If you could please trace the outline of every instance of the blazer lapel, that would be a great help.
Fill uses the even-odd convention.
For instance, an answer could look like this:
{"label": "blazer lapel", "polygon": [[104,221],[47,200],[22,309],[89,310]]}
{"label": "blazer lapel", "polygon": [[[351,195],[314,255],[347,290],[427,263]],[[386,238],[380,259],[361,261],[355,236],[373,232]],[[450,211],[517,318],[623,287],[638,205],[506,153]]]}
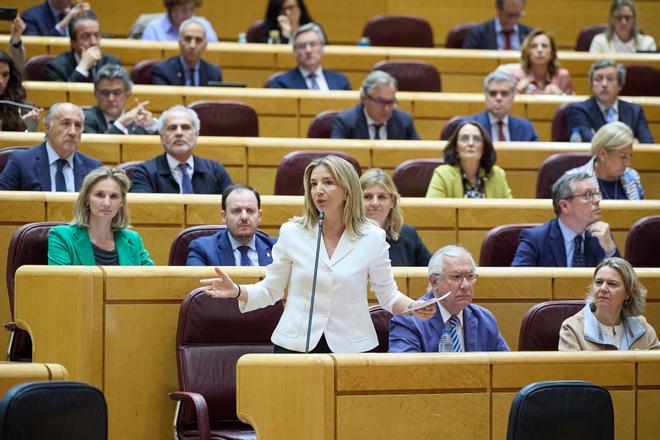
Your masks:
{"label": "blazer lapel", "polygon": [[136,254],[136,249],[127,239],[125,235],[120,232],[122,231],[118,231],[114,234],[116,250],[118,255],[118,261],[120,266],[129,265],[127,266],[137,265],[141,265],[137,258],[133,258]]}
{"label": "blazer lapel", "polygon": [[590,110],[588,113],[592,119],[591,123],[593,127],[597,129],[606,124],[606,122],[603,114],[600,110],[597,103],[596,98],[593,97],[589,99],[588,104],[590,106]]}
{"label": "blazer lapel", "polygon": [[[83,265],[96,265],[96,260],[95,260],[91,243],[87,230],[83,228],[77,228],[74,234],[73,247],[78,261]],[[72,261],[76,261],[75,257]]]}
{"label": "blazer lapel", "polygon": [[98,126],[100,131],[100,133],[105,133],[108,129],[108,128],[105,117],[102,112],[98,107],[94,107],[96,118],[98,122]]}
{"label": "blazer lapel", "polygon": [[549,244],[551,253],[553,257],[556,267],[567,267],[567,260],[563,236],[559,227],[558,220],[555,218],[550,224]]}
{"label": "blazer lapel", "polygon": [[624,123],[630,127],[635,127],[634,120],[633,122],[634,116],[633,118],[632,108],[622,101],[618,100],[619,121]]}
{"label": "blazer lapel", "polygon": [[334,251],[332,256],[329,260],[330,265],[333,266],[335,265],[344,258],[354,249],[357,238],[350,236],[348,232],[344,231]]}
{"label": "blazer lapel", "polygon": [[206,86],[208,83],[208,67],[206,63],[202,60],[201,62],[200,60],[199,77],[199,86]]}
{"label": "blazer lapel", "polygon": [[294,67],[293,72],[293,82],[295,86],[295,88],[302,89],[308,89],[307,83],[306,82],[299,69]]}
{"label": "blazer lapel", "polygon": [[76,192],[81,188],[84,177],[87,175],[88,171],[86,166],[79,156],[77,152],[73,156],[74,170],[73,168],[74,176],[74,188]]}
{"label": "blazer lapel", "polygon": [[369,131],[367,122],[366,118],[364,114],[364,107],[361,103],[357,108],[358,115],[357,113],[356,130],[356,139],[370,139]]}
{"label": "blazer lapel", "polygon": [[255,243],[259,262],[260,266],[266,266],[272,262],[271,250],[266,246],[258,234],[255,234]]}
{"label": "blazer lapel", "polygon": [[473,319],[471,310],[468,305],[463,311],[463,322],[464,344],[464,348],[465,352],[479,351],[478,346],[478,336],[477,321]]}
{"label": "blazer lapel", "polygon": [[232,248],[231,243],[228,236],[228,230],[225,230],[221,236],[217,243],[218,253],[220,259],[221,265],[231,266],[235,266],[235,259]]}
{"label": "blazer lapel", "polygon": [[34,166],[34,171],[36,176],[43,191],[51,191],[50,166],[48,162],[48,156],[45,142],[40,147],[39,154],[35,157]]}

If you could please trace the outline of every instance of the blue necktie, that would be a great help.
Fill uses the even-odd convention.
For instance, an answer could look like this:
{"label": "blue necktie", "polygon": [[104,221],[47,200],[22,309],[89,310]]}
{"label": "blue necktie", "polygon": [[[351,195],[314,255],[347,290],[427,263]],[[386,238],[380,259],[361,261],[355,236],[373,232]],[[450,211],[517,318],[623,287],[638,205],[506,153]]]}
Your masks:
{"label": "blue necktie", "polygon": [[310,89],[313,90],[320,90],[320,87],[316,79],[317,74],[311,74],[307,76],[310,81],[310,85],[311,85]]}
{"label": "blue necktie", "polygon": [[189,172],[189,165],[186,163],[180,163],[178,166],[182,172],[181,193],[184,194],[192,194],[193,192],[192,183],[191,178]]}
{"label": "blue necktie", "polygon": [[613,107],[611,107],[607,109],[605,113],[605,119],[607,123],[610,123],[615,121],[615,111]]}
{"label": "blue necktie", "polygon": [[452,315],[448,322],[450,326],[450,334],[454,351],[455,352],[462,352],[463,350],[461,346],[456,327],[461,324],[457,315]]}
{"label": "blue necktie", "polygon": [[240,246],[236,249],[238,249],[241,255],[241,266],[253,266],[252,262],[248,256],[248,251],[250,250],[249,246]]}
{"label": "blue necktie", "polygon": [[63,172],[63,168],[68,162],[64,159],[57,159],[56,164],[57,168],[55,176],[56,190],[58,192],[67,192],[67,188],[65,178]]}
{"label": "blue necktie", "polygon": [[574,239],[574,250],[572,260],[571,267],[585,267],[586,263],[584,255],[582,246],[583,238],[581,235],[577,235]]}

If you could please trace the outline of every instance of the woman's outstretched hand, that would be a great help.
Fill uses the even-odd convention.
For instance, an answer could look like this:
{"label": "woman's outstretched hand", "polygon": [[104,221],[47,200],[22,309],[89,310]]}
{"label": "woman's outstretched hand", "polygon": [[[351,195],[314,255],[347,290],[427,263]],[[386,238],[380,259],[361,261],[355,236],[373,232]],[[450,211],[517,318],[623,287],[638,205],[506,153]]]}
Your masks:
{"label": "woman's outstretched hand", "polygon": [[239,292],[237,285],[233,282],[231,278],[227,275],[219,268],[215,266],[215,271],[219,278],[203,279],[199,281],[207,286],[202,287],[205,294],[215,298],[219,298],[236,299]]}

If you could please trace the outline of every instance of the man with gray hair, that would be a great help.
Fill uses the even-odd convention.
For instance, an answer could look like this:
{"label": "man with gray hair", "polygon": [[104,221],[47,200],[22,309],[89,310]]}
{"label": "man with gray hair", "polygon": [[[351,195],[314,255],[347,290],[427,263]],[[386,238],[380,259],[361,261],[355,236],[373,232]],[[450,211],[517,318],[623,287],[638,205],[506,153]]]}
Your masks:
{"label": "man with gray hair", "polygon": [[588,77],[592,93],[592,97],[585,101],[568,106],[567,115],[569,132],[578,131],[583,142],[589,142],[597,130],[607,123],[621,121],[630,127],[633,131],[634,137],[642,143],[654,143],[653,137],[649,129],[643,108],[639,105],[618,99],[619,94],[624,86],[626,78],[626,71],[624,66],[612,60],[607,59],[597,61],[591,66]]}
{"label": "man with gray hair", "polygon": [[56,103],[51,106],[45,119],[46,139],[43,143],[30,149],[12,154],[0,177],[0,190],[43,191],[74,192],[79,190],[84,178],[88,173],[101,165],[101,161],[78,152],[84,120],[83,112],[78,106],[68,103]]}
{"label": "man with gray hair", "polygon": [[332,90],[351,90],[350,83],[344,74],[322,68],[322,60],[325,43],[325,37],[320,27],[314,23],[307,23],[296,30],[292,38],[294,55],[297,63],[297,67],[277,76],[270,81],[269,88],[305,89],[325,91]]}
{"label": "man with gray hair", "polygon": [[209,81],[222,82],[222,73],[219,67],[207,62],[202,59],[208,42],[204,25],[199,18],[189,18],[181,23],[179,30],[179,42],[180,54],[154,65],[151,72],[152,83],[156,85],[172,85],[207,86]]}
{"label": "man with gray hair", "polygon": [[126,69],[121,66],[113,64],[106,64],[98,70],[94,80],[94,91],[97,102],[96,106],[84,110],[85,118],[84,133],[125,134],[152,134],[156,132],[156,121],[146,107],[150,101],[140,102],[136,99],[136,105],[131,111],[125,111],[126,104],[131,94],[133,84]]}
{"label": "man with gray hair", "polygon": [[330,138],[387,140],[388,139],[419,140],[411,115],[405,111],[395,108],[398,102],[396,98],[397,84],[396,79],[386,72],[376,70],[369,73],[361,85],[360,94],[360,103],[336,116],[333,124]]}
{"label": "man with gray hair", "polygon": [[200,129],[200,122],[196,112],[181,105],[177,105],[165,111],[158,120],[158,130],[165,153],[139,165],[133,171],[131,192],[148,193],[210,194],[220,194],[229,186],[233,184],[232,180],[223,165],[214,160],[206,159],[193,155],[193,150],[196,146]]}
{"label": "man with gray hair", "polygon": [[542,225],[523,230],[520,235],[518,247],[511,266],[552,267],[593,267],[606,257],[620,256],[611,234],[609,225],[601,220],[602,216],[599,204],[602,198],[601,194],[594,184],[590,175],[584,172],[565,174],[552,186],[552,195],[553,207],[557,217]]}
{"label": "man with gray hair", "polygon": [[[463,352],[486,351],[509,351],[509,347],[499,331],[496,319],[492,313],[485,308],[472,303],[474,286],[477,280],[476,265],[470,253],[461,246],[449,245],[438,250],[432,257],[428,266],[429,292],[420,298],[420,301],[443,297],[447,292],[449,295],[437,303],[438,313],[426,321],[418,320],[410,316],[394,316],[390,322],[389,345],[389,352],[431,352],[446,351]],[[440,351],[442,333],[450,334],[451,351],[445,346]]]}
{"label": "man with gray hair", "polygon": [[473,49],[508,50],[516,50],[520,49],[522,41],[533,29],[518,22],[524,15],[525,0],[495,0],[497,15],[494,19],[471,27],[462,48]]}
{"label": "man with gray hair", "polygon": [[538,141],[538,136],[531,122],[526,119],[516,117],[509,115],[515,96],[515,82],[510,74],[496,70],[485,77],[484,84],[484,93],[487,108],[484,112],[462,118],[462,121],[475,120],[481,124],[494,142],[515,141],[525,142],[530,141]]}

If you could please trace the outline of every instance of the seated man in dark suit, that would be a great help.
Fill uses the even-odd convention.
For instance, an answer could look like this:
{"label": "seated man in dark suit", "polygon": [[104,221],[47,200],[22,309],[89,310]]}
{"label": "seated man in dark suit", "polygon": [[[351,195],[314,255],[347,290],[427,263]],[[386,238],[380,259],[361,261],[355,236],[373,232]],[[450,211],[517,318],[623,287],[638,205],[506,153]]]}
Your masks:
{"label": "seated man in dark suit", "polygon": [[84,133],[111,134],[154,134],[157,130],[157,121],[145,107],[149,101],[140,102],[130,111],[125,111],[125,106],[131,94],[133,84],[127,71],[121,66],[113,64],[107,64],[99,69],[94,80],[94,89],[97,105],[85,110],[85,122]]}
{"label": "seated man in dark suit", "polygon": [[494,19],[472,27],[469,32],[462,48],[473,49],[512,50],[519,50],[524,39],[533,29],[518,22],[524,13],[525,0],[495,0],[497,15]]}
{"label": "seated man in dark suit", "polygon": [[[499,331],[496,319],[491,312],[485,308],[472,303],[473,289],[477,280],[476,265],[470,253],[460,246],[450,245],[442,248],[433,255],[428,266],[430,292],[421,297],[420,301],[441,297],[449,291],[450,295],[437,303],[438,312],[431,319],[423,321],[410,316],[395,315],[390,322],[389,345],[389,352],[439,352],[442,345],[443,351],[463,352],[486,351],[509,351],[509,347]],[[450,335],[451,347],[440,344],[443,331]]]}
{"label": "seated man in dark suit", "polygon": [[46,135],[46,141],[42,144],[21,152],[14,153],[0,176],[0,190],[43,191],[74,192],[79,190],[84,178],[88,173],[101,165],[100,161],[78,152],[84,120],[83,112],[78,106],[68,103],[56,103],[51,106],[45,119]]}
{"label": "seated man in dark suit", "polygon": [[512,77],[504,72],[496,71],[489,74],[484,81],[484,91],[487,108],[484,112],[462,118],[464,120],[477,120],[490,135],[493,141],[538,141],[538,136],[531,122],[525,119],[509,115],[515,96],[515,83]]}
{"label": "seated man in dark suit", "polygon": [[79,15],[72,20],[70,26],[70,39],[71,51],[63,53],[48,62],[44,71],[45,79],[49,81],[76,82],[92,82],[96,71],[105,64],[121,64],[119,59],[111,55],[102,54],[100,46],[101,37],[99,21],[93,15]]}
{"label": "seated man in dark suit", "polygon": [[133,170],[131,192],[146,193],[210,194],[220,194],[233,183],[223,165],[213,160],[201,158],[192,154],[196,145],[200,129],[200,120],[194,111],[178,104],[164,112],[158,120],[158,128],[165,153],[139,165]]}
{"label": "seated man in dark suit", "polygon": [[172,85],[205,86],[211,81],[222,81],[222,73],[220,68],[201,59],[207,47],[206,31],[203,24],[198,18],[191,18],[184,21],[179,28],[179,41],[180,55],[175,56],[153,66],[151,71],[152,83],[158,85]]}
{"label": "seated man in dark suit", "polygon": [[337,115],[333,123],[331,134],[331,138],[349,139],[373,139],[377,140],[398,139],[418,140],[419,136],[416,131],[411,115],[405,111],[395,108],[398,101],[396,97],[397,85],[396,79],[386,72],[377,70],[369,73],[363,82],[360,89],[360,103],[353,107]]}
{"label": "seated man in dark suit", "polygon": [[266,266],[272,262],[271,250],[276,240],[257,230],[262,217],[259,193],[251,187],[243,185],[232,185],[225,190],[222,195],[222,207],[221,216],[228,228],[213,235],[194,239],[189,246],[189,252],[186,265],[195,266]]}
{"label": "seated man in dark suit", "polygon": [[80,2],[72,5],[70,0],[48,0],[43,3],[25,10],[21,15],[26,25],[25,35],[46,36],[67,36],[70,22],[76,17],[82,15],[86,15],[92,11],[88,2]]}
{"label": "seated man in dark suit", "polygon": [[601,220],[601,211],[600,206],[601,194],[596,188],[589,173],[564,174],[552,187],[553,208],[557,217],[542,225],[526,229],[521,232],[518,247],[511,266],[564,267],[593,267],[606,257],[620,256],[611,234],[609,225]]}
{"label": "seated man in dark suit", "polygon": [[322,60],[325,43],[325,37],[320,27],[314,23],[307,23],[296,30],[293,36],[293,48],[298,67],[289,70],[285,73],[274,78],[269,85],[270,88],[305,89],[326,91],[331,90],[351,90],[350,83],[344,74],[324,69],[322,65]]}
{"label": "seated man in dark suit", "polygon": [[589,81],[592,92],[592,97],[583,102],[573,104],[568,107],[567,114],[569,134],[578,129],[582,142],[589,142],[597,130],[607,123],[617,121],[621,121],[631,128],[636,139],[643,143],[653,143],[654,139],[650,131],[643,109],[640,105],[617,99],[624,85],[626,77],[626,71],[624,66],[611,60],[599,60],[592,65],[589,72]]}

